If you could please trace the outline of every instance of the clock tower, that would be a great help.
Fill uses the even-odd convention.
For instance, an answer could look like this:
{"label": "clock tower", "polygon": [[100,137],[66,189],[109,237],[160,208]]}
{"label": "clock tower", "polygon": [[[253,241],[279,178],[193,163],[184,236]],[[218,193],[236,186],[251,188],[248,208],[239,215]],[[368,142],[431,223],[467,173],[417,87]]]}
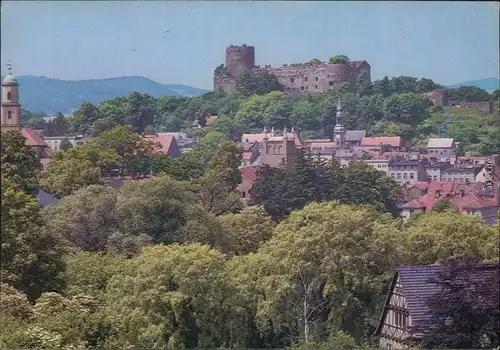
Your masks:
{"label": "clock tower", "polygon": [[12,74],[10,61],[8,65],[8,75],[3,79],[2,85],[1,119],[0,126],[1,131],[15,130],[20,131],[21,129],[21,106],[19,102],[19,84],[16,78]]}
{"label": "clock tower", "polygon": [[343,124],[343,112],[340,103],[340,98],[339,98],[336,115],[336,122],[333,133],[333,141],[335,144],[335,146],[341,146],[345,145],[345,138],[346,130],[344,125]]}

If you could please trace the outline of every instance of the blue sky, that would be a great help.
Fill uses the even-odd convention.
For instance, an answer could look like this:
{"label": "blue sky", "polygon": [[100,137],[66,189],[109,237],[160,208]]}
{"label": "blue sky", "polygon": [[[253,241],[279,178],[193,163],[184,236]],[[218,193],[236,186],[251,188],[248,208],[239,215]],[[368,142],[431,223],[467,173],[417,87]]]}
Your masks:
{"label": "blue sky", "polygon": [[496,3],[478,2],[236,2],[138,2],[130,1],[96,2],[60,1],[27,2],[1,1],[1,51],[2,73],[6,74],[5,63],[12,59],[14,72],[18,75],[37,75],[69,80],[141,75],[162,83],[177,83],[211,89],[213,68],[225,60],[225,47],[231,44],[253,45],[256,49],[256,64],[278,66],[284,63],[307,61],[315,57],[326,59],[337,54],[345,54],[354,60],[366,59],[372,68],[372,79],[403,75],[431,78],[445,85],[464,81],[499,76],[499,7]]}

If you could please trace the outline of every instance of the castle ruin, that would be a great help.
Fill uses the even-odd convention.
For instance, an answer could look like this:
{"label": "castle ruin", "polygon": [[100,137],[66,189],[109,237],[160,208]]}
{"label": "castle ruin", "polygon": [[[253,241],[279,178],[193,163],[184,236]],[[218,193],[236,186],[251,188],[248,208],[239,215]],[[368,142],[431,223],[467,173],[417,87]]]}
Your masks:
{"label": "castle ruin", "polygon": [[226,63],[225,68],[215,72],[214,77],[214,90],[220,88],[228,94],[236,89],[236,78],[245,70],[249,70],[253,72],[267,72],[276,76],[278,80],[284,88],[285,93],[292,95],[301,94],[305,94],[314,92],[325,93],[335,85],[348,82],[355,83],[359,74],[366,73],[369,80],[370,78],[370,65],[365,61],[354,61],[333,64],[327,63],[306,63],[286,64],[279,68],[274,68],[267,65],[263,68],[255,65],[255,47],[246,45],[238,46],[232,45],[226,48]]}

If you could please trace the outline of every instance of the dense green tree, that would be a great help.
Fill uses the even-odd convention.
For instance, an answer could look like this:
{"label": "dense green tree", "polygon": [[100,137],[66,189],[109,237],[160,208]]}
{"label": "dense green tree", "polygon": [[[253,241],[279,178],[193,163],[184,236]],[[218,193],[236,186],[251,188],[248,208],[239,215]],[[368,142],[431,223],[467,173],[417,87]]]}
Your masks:
{"label": "dense green tree", "polygon": [[276,76],[268,72],[253,72],[248,70],[244,70],[237,78],[236,85],[236,89],[240,94],[244,96],[259,95],[264,95],[269,93],[273,91],[284,91]]}
{"label": "dense green tree", "polygon": [[59,238],[50,231],[43,228],[43,223],[40,213],[40,206],[37,199],[27,194],[2,176],[1,185],[1,282],[11,284],[28,295],[29,299],[33,301],[44,291],[60,290],[64,285],[61,274],[65,267],[62,259],[63,251]]}
{"label": "dense green tree", "polygon": [[456,89],[450,89],[449,94],[449,99],[464,101],[474,102],[487,101],[491,100],[491,96],[488,92],[483,89],[473,86],[461,86]]}
{"label": "dense green tree", "polygon": [[438,212],[452,211],[457,211],[456,209],[450,201],[445,199],[440,199],[434,206],[432,210]]}
{"label": "dense green tree", "polygon": [[118,194],[113,188],[104,186],[94,185],[90,185],[75,192],[74,194],[64,198],[58,206],[48,208],[44,214],[50,230],[59,236],[64,238],[73,246],[85,251],[106,251],[109,237],[117,231],[118,227],[116,207],[118,199]]}
{"label": "dense green tree", "polygon": [[8,181],[13,185],[29,194],[34,195],[38,192],[39,164],[34,150],[26,144],[26,140],[18,131],[10,131],[8,132],[1,132],[0,137],[1,171],[2,178]]}
{"label": "dense green tree", "polygon": [[236,187],[241,181],[241,174],[238,167],[241,163],[242,157],[240,148],[233,142],[224,142],[211,159],[207,167],[203,176],[195,182],[194,187],[203,207],[207,212],[219,215],[228,212],[233,212],[240,208],[241,204],[235,192]]}
{"label": "dense green tree", "polygon": [[132,235],[146,234],[151,237],[153,243],[171,243],[175,241],[177,232],[188,220],[188,207],[195,202],[190,193],[186,190],[182,184],[173,180],[168,177],[159,177],[153,179],[126,183],[121,192],[121,197],[117,207],[120,231]]}
{"label": "dense green tree", "polygon": [[237,255],[246,254],[252,252],[256,252],[259,246],[270,238],[275,224],[262,208],[255,206],[245,208],[241,213],[221,215],[219,219],[222,225],[223,235],[222,246],[220,248],[224,253]]}
{"label": "dense green tree", "polygon": [[136,346],[145,347],[190,348],[199,347],[237,347],[232,336],[233,330],[239,327],[233,315],[231,300],[234,294],[231,284],[225,272],[223,256],[217,251],[201,245],[172,246],[157,246],[145,248],[140,256],[130,261],[122,272],[112,277],[106,290],[107,313],[117,329],[107,346],[114,347]]}
{"label": "dense green tree", "polygon": [[252,96],[242,103],[236,116],[236,120],[252,129],[261,129],[265,126],[273,126],[276,128],[291,127],[288,118],[292,111],[293,106],[290,97],[279,91],[275,91],[263,96]]}
{"label": "dense green tree", "polygon": [[323,63],[320,59],[316,58],[313,58],[312,60],[307,63],[314,64],[318,64]]}
{"label": "dense green tree", "polygon": [[73,147],[73,146],[70,141],[66,138],[65,138],[61,141],[60,145],[60,149],[64,151],[68,150],[68,149]]}
{"label": "dense green tree", "polygon": [[385,102],[385,106],[386,120],[398,123],[402,123],[410,125],[416,125],[422,122],[426,117],[429,104],[428,100],[424,97],[417,94],[409,93],[404,93],[391,96]]}
{"label": "dense green tree", "polygon": [[384,298],[382,285],[391,278],[393,265],[397,258],[398,232],[389,216],[383,215],[368,206],[348,206],[330,203],[311,203],[302,210],[295,211],[277,227],[272,238],[259,249],[258,255],[263,255],[260,259],[245,262],[249,265],[248,275],[241,277],[255,282],[248,286],[261,302],[257,303],[257,319],[261,328],[283,329],[291,340],[308,342],[322,340],[327,332],[345,331],[359,341],[369,334],[378,321],[378,305]]}
{"label": "dense green tree", "polygon": [[381,96],[385,98],[392,94],[391,87],[391,82],[387,75],[383,79],[375,81],[373,84],[373,91],[377,94],[383,95]]}
{"label": "dense green tree", "polygon": [[415,218],[409,222],[403,235],[404,238],[405,254],[404,264],[413,265],[442,263],[447,258],[452,258],[459,257],[463,255],[479,255],[487,259],[498,257],[498,252],[495,253],[491,247],[495,245],[494,241],[498,241],[498,233],[488,229],[482,222],[482,218],[475,216],[467,216],[460,213],[452,212],[433,212]]}
{"label": "dense green tree", "polygon": [[330,58],[328,62],[328,63],[333,64],[337,64],[341,63],[344,64],[349,62],[350,61],[348,57],[344,55],[337,55],[335,56]]}
{"label": "dense green tree", "polygon": [[102,183],[100,169],[89,160],[84,153],[83,147],[72,148],[65,152],[61,151],[56,152],[53,157],[46,170],[42,175],[40,182],[41,187],[48,192],[61,198],[72,194],[81,189],[89,185]]}
{"label": "dense green tree", "polygon": [[434,90],[439,88],[439,87],[432,79],[422,78],[418,80],[415,88],[415,92],[419,93],[423,93],[430,92]]}
{"label": "dense green tree", "polygon": [[351,162],[341,173],[340,186],[338,190],[337,197],[342,203],[355,204],[369,204],[375,206],[379,211],[391,213],[396,217],[398,214],[397,203],[398,199],[401,195],[399,186],[393,180],[389,178],[383,173],[366,164],[359,162]]}
{"label": "dense green tree", "polygon": [[390,85],[391,93],[394,94],[415,93],[417,89],[416,90],[417,84],[417,78],[406,76],[401,76],[397,77],[393,77],[390,81]]}

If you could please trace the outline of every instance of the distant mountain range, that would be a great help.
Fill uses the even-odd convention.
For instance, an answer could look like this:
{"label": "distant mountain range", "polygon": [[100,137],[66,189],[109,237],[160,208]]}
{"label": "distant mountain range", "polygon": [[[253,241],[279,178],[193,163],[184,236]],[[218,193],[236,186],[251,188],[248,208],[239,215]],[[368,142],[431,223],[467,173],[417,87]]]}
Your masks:
{"label": "distant mountain range", "polygon": [[59,112],[64,114],[68,114],[77,109],[83,102],[87,101],[96,105],[104,101],[112,99],[117,97],[126,96],[135,91],[141,93],[147,93],[156,98],[164,95],[179,96],[198,96],[210,91],[179,84],[161,84],[147,78],[138,76],[113,78],[70,81],[34,76],[18,76],[20,99],[23,108],[32,112],[42,112],[50,115]]}
{"label": "distant mountain range", "polygon": [[493,91],[496,89],[500,89],[500,79],[496,78],[488,78],[484,79],[464,82],[448,86],[446,87],[451,88],[457,88],[461,86],[474,86],[485,90],[491,93]]}

